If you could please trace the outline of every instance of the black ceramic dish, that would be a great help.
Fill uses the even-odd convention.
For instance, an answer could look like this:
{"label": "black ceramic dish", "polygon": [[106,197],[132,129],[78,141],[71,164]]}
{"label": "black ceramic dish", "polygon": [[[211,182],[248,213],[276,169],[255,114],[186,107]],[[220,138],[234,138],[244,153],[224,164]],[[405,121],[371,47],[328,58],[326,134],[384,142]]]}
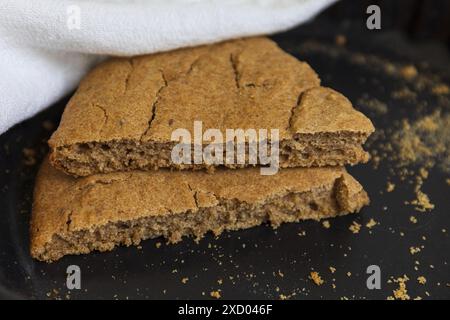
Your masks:
{"label": "black ceramic dish", "polygon": [[[43,122],[48,120],[57,125],[67,99],[65,99],[35,117],[16,126],[0,137],[0,298],[118,298],[193,299],[210,298],[210,292],[219,290],[223,299],[261,299],[286,297],[294,299],[327,298],[334,299],[347,298],[386,299],[399,284],[389,282],[390,277],[408,276],[407,289],[411,298],[417,297],[441,299],[450,297],[449,237],[450,205],[446,175],[438,169],[432,169],[423,189],[430,197],[436,207],[431,213],[419,213],[403,202],[414,198],[413,186],[393,179],[397,189],[390,193],[384,192],[393,163],[383,160],[377,170],[371,164],[356,166],[348,169],[365,187],[373,202],[359,214],[330,220],[331,226],[328,230],[319,222],[308,221],[296,224],[286,224],[274,231],[267,225],[243,231],[226,233],[217,239],[210,235],[197,244],[191,238],[175,245],[166,245],[162,239],[150,240],[142,243],[142,247],[119,248],[111,252],[66,257],[51,265],[32,260],[29,255],[28,233],[34,178],[39,164],[46,152],[46,143],[51,131],[44,128]],[[393,99],[391,94],[403,81],[388,75],[377,67],[376,63],[358,63],[352,60],[354,52],[370,53],[376,57],[397,63],[413,63],[418,65],[430,55],[419,47],[407,47],[399,34],[375,34],[367,42],[367,32],[352,32],[348,27],[332,28],[320,21],[274,37],[281,46],[302,60],[309,62],[322,78],[323,85],[332,87],[344,94],[355,103],[364,95],[377,98],[388,106],[388,112],[382,115],[360,106],[363,111],[370,116],[377,128],[388,128],[397,120],[406,117],[413,119],[421,113],[429,113],[437,104],[437,97],[422,91],[418,97],[429,105],[417,111],[411,102]],[[66,287],[66,268],[73,264],[80,266],[82,273],[82,289],[69,291]],[[381,290],[369,290],[366,286],[366,267],[375,264],[381,268]],[[441,65],[449,62],[433,57],[424,68],[427,72],[435,70],[445,75]],[[334,44],[335,34],[343,31],[347,36],[347,45],[343,48]],[[313,270],[318,272],[326,282],[318,287],[308,277]],[[36,151],[36,164],[30,163],[22,152],[25,147]],[[357,235],[349,231],[349,226],[354,220],[363,226]],[[380,223],[370,229],[364,226],[372,218]],[[423,245],[421,252],[412,255],[409,248]],[[428,282],[422,286],[416,279],[423,275]],[[413,214],[420,220],[415,225],[408,220]],[[330,267],[336,268],[335,274],[330,271]],[[322,30],[339,30],[330,33]],[[308,44],[312,39],[316,45]]]}

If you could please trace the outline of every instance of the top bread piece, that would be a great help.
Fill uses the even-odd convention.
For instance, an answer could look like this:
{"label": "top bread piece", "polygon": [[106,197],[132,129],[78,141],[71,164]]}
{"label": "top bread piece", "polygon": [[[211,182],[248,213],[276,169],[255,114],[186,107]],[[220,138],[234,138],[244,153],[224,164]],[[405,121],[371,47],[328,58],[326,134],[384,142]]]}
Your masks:
{"label": "top bread piece", "polygon": [[[361,113],[355,110],[345,97],[330,89],[321,87],[319,78],[307,63],[299,61],[279,48],[274,42],[266,38],[248,38],[216,44],[130,58],[115,58],[102,63],[83,79],[77,91],[66,107],[59,127],[48,142],[53,152],[51,158],[54,165],[60,157],[71,158],[66,154],[56,154],[57,150],[81,144],[131,141],[138,144],[171,142],[171,133],[178,128],[185,128],[193,134],[193,124],[195,120],[202,120],[204,129],[215,128],[223,132],[227,129],[279,129],[280,141],[294,139],[296,134],[339,133],[358,134],[360,145],[374,130],[371,121]],[[77,157],[68,160],[74,161]]]}

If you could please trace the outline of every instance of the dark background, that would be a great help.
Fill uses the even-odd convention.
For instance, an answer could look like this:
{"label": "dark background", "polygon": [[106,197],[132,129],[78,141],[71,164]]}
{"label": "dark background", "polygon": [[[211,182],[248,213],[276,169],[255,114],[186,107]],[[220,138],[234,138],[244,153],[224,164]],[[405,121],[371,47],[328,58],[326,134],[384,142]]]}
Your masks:
{"label": "dark background", "polygon": [[357,0],[357,1],[346,0],[337,3],[321,15],[321,18],[325,18],[337,23],[358,23],[364,25],[366,18],[364,14],[367,7],[372,4],[378,5],[381,9],[382,15],[382,29],[396,30],[404,33],[412,40],[418,41],[429,40],[434,40],[441,41],[450,46],[450,1],[446,0],[391,0],[377,1]]}
{"label": "dark background", "polygon": [[[0,137],[0,277],[0,298],[74,299],[94,298],[99,299],[201,299],[210,298],[210,292],[219,290],[223,299],[387,299],[399,285],[392,280],[408,275],[406,286],[411,298],[450,299],[449,237],[450,223],[449,187],[444,180],[450,176],[437,167],[433,167],[422,188],[436,206],[432,212],[419,213],[403,202],[414,198],[413,181],[399,179],[396,160],[386,157],[377,168],[373,162],[348,169],[364,185],[371,198],[371,204],[359,214],[330,220],[331,228],[325,229],[320,222],[311,221],[284,225],[275,231],[266,226],[235,232],[226,233],[217,239],[209,235],[198,244],[189,239],[175,245],[166,245],[162,239],[144,241],[141,248],[119,248],[111,252],[64,258],[52,265],[35,261],[29,257],[28,231],[35,174],[42,159],[47,152],[46,142],[53,129],[47,125],[51,122],[56,126],[69,96],[35,117],[16,126]],[[450,109],[448,96],[436,96],[431,90],[434,85],[441,83],[449,84],[449,1],[340,1],[312,21],[293,30],[273,36],[282,48],[311,65],[321,77],[323,85],[332,87],[345,95],[370,117],[379,133],[393,131],[403,118],[412,121],[437,109],[447,113]],[[71,264],[79,265],[82,271],[82,290],[68,291],[65,286],[65,270]],[[371,31],[366,28],[366,7],[370,4],[380,4],[382,16],[382,30]],[[382,290],[368,290],[366,286],[366,267],[372,264],[380,265],[382,275]],[[387,74],[383,68],[388,63],[398,68],[412,64],[419,72],[416,80],[406,80],[397,74]],[[360,101],[363,97],[375,98],[386,105],[388,111],[382,115]],[[392,93],[405,86],[417,96],[414,100],[393,98]],[[370,151],[380,148],[389,137],[373,136],[366,147]],[[308,277],[311,271],[318,271],[326,283],[317,287]],[[354,221],[363,226],[358,234],[351,233],[348,228]],[[396,189],[390,193],[385,192],[387,180],[396,183]],[[372,218],[379,223],[371,229],[364,226]],[[412,246],[424,246],[418,254],[409,253]],[[427,283],[421,286],[416,279],[420,276],[426,277]],[[411,214],[417,216],[418,224],[410,223]],[[337,44],[337,37],[345,38],[345,44]],[[408,169],[415,173],[419,168],[413,165]],[[336,272],[331,274],[330,267],[336,267]]]}

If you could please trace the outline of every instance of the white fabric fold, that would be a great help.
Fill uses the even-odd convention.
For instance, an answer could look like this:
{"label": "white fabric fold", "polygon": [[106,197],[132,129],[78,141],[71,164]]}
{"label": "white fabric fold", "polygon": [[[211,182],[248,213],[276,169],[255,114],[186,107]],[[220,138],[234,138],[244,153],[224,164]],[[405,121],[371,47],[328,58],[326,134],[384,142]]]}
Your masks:
{"label": "white fabric fold", "polygon": [[239,37],[273,33],[288,29],[308,20],[336,0],[145,0],[136,1],[130,0],[115,1],[97,0],[84,1],[50,0],[0,0],[0,135],[13,125],[35,114],[56,101],[73,89],[88,70],[101,56],[108,55],[128,56],[169,50],[177,48],[216,42]]}

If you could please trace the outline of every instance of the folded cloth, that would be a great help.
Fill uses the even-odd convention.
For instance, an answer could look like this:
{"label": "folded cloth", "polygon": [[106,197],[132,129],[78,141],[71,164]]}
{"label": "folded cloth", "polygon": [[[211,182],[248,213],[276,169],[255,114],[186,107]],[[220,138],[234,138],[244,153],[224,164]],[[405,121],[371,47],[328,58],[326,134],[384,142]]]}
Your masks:
{"label": "folded cloth", "polygon": [[144,0],[137,1],[127,0],[57,0],[0,0],[0,134],[15,124],[34,115],[72,90],[91,66],[107,55],[119,55],[124,56],[150,53],[215,42],[233,38],[278,32],[292,27],[308,20],[336,0]]}

